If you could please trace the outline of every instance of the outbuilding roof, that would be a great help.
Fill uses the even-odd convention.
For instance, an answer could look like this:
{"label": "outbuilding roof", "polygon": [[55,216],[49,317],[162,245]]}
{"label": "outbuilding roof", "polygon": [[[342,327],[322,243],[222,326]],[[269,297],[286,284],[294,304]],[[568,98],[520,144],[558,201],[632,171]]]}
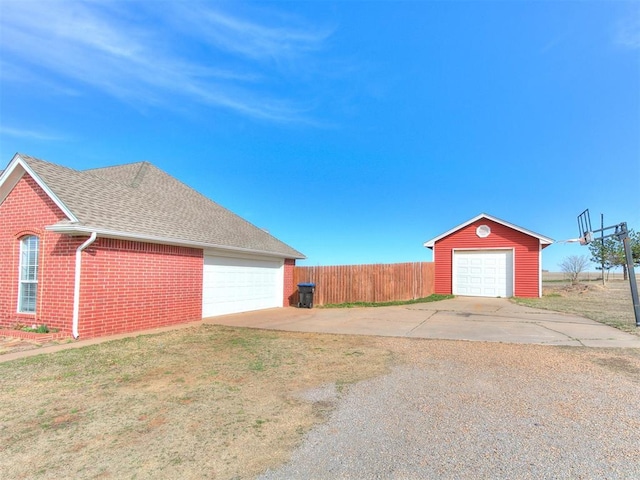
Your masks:
{"label": "outbuilding roof", "polygon": [[16,154],[0,178],[0,204],[26,171],[61,209],[68,218],[46,228],[60,233],[75,234],[85,234],[96,231],[101,236],[198,247],[222,249],[290,258],[305,258],[303,254],[174,178],[150,163],[144,162],[78,171],[21,154]]}
{"label": "outbuilding roof", "polygon": [[552,244],[554,240],[550,238],[528,230],[485,213],[482,213],[467,221],[424,243],[424,247],[433,248],[436,242],[465,227],[479,220],[484,218],[511,228],[525,234],[539,239],[540,243],[545,246]]}

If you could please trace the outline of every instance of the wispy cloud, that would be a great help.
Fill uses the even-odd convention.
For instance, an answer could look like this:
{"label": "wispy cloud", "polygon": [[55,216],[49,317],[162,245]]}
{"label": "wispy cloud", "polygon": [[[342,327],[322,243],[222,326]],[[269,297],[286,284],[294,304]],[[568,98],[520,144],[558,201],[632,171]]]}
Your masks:
{"label": "wispy cloud", "polygon": [[28,83],[36,89],[59,95],[72,97],[82,95],[79,90],[60,83],[50,79],[43,75],[39,75],[31,69],[27,67],[13,63],[11,64],[0,58],[0,82],[11,82],[24,84]]}
{"label": "wispy cloud", "polygon": [[615,43],[621,46],[632,49],[640,49],[640,11],[636,10],[635,15],[619,22],[615,32]]}
{"label": "wispy cloud", "polygon": [[6,126],[0,126],[0,135],[4,135],[12,137],[22,138],[26,139],[46,141],[54,141],[65,140],[66,138],[62,136],[52,133],[25,129],[13,128]]}
{"label": "wispy cloud", "polygon": [[199,36],[210,44],[228,52],[238,54],[253,59],[263,61],[268,60],[279,61],[285,59],[292,59],[321,48],[323,43],[332,33],[330,29],[321,29],[308,25],[293,25],[279,26],[262,24],[252,20],[236,17],[223,12],[204,7],[194,8],[191,3],[185,9],[185,4],[180,4],[180,18],[189,20],[185,23],[192,32],[197,32]]}
{"label": "wispy cloud", "polygon": [[[220,10],[220,4],[184,2],[130,2],[118,3],[94,1],[38,2],[16,2],[3,3],[0,25],[2,40],[0,51],[3,63],[27,71],[76,85],[88,85],[124,100],[141,104],[169,106],[186,101],[227,109],[245,116],[281,122],[308,121],[306,112],[309,108],[302,96],[284,94],[283,86],[299,81],[295,76],[301,65],[312,60],[310,53],[321,49],[330,32],[299,25],[301,20],[270,17],[269,22],[252,20]],[[29,81],[23,77],[7,77],[4,73],[13,69],[2,68],[3,81]]]}

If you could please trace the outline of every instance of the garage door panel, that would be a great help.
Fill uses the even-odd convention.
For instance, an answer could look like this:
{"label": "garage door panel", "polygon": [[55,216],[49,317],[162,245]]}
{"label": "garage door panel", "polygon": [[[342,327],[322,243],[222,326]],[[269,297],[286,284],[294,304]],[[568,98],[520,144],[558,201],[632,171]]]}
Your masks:
{"label": "garage door panel", "polygon": [[283,284],[283,262],[276,260],[266,260],[205,256],[203,278],[203,317],[213,316],[282,306]]}
{"label": "garage door panel", "polygon": [[479,250],[477,251],[455,251],[453,261],[453,293],[459,295],[497,297],[509,297],[513,295],[513,250]]}

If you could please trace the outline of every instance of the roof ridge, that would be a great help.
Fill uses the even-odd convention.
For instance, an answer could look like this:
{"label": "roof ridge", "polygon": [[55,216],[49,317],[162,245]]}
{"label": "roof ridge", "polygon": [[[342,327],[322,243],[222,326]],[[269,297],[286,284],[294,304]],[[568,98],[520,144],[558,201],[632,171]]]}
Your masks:
{"label": "roof ridge", "polygon": [[273,239],[279,242],[284,243],[272,234],[266,229],[258,226],[243,217],[229,208],[203,194],[203,193],[177,178],[173,176],[149,162],[145,162],[150,166],[154,168],[166,176],[172,181],[191,191],[203,200],[224,210],[237,218],[246,224],[260,230]]}
{"label": "roof ridge", "polygon": [[151,164],[147,161],[143,161],[140,166],[130,185],[131,187],[136,188],[138,187],[143,180]]}
{"label": "roof ridge", "polygon": [[77,173],[82,173],[82,170],[77,170],[73,168],[65,166],[35,157],[18,152],[16,155],[26,161],[31,161],[40,162],[44,164],[50,165],[54,167]]}
{"label": "roof ridge", "polygon": [[[145,165],[151,165],[146,161],[140,161],[138,162],[131,162],[126,164],[92,168],[78,171],[81,173],[89,175],[94,178],[107,183],[129,188],[135,188],[139,186],[144,176],[144,172],[141,176],[140,170],[142,169],[146,170]],[[108,171],[112,172],[122,170],[126,167],[131,167],[135,165],[140,165],[137,172],[133,176],[133,180],[119,181],[108,176],[102,175],[99,173]]]}
{"label": "roof ridge", "polygon": [[131,162],[120,164],[112,165],[101,167],[95,167],[82,170],[80,171],[85,172],[89,172],[101,170],[116,169],[124,167],[132,166],[138,164],[149,163],[151,163],[145,160],[140,160],[142,161]]}
{"label": "roof ridge", "polygon": [[[277,242],[284,243],[264,228],[261,228],[229,208],[215,201],[196,189],[150,162],[146,161],[136,162],[134,163],[141,163],[141,169],[145,168],[141,176],[145,176],[150,169],[150,167],[163,175],[170,181],[181,186],[197,196],[202,200],[212,205],[222,209],[235,217],[239,220],[252,227],[260,230],[265,234]],[[141,178],[139,183],[143,183]],[[133,186],[137,187],[138,185]]]}

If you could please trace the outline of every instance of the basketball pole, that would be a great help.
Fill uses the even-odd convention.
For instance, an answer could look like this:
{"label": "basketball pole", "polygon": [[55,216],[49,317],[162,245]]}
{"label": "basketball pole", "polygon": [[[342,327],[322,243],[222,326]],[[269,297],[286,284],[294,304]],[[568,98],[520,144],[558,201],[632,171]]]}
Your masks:
{"label": "basketball pole", "polygon": [[636,327],[640,327],[640,304],[636,279],[632,255],[631,244],[631,239],[626,233],[622,239],[627,265],[627,272],[628,274],[634,308]]}
{"label": "basketball pole", "polygon": [[[613,237],[622,242],[625,254],[627,274],[630,285],[636,327],[640,327],[640,304],[632,254],[631,243],[626,222],[625,222],[596,230],[592,230],[589,209],[585,209],[577,218],[581,242],[582,245],[586,245],[593,241],[593,233],[601,233],[601,240],[604,247],[604,239]],[[609,230],[615,230],[607,236],[603,234]],[[603,224],[603,216],[601,213],[601,221]],[[604,248],[601,254],[604,255]]]}

